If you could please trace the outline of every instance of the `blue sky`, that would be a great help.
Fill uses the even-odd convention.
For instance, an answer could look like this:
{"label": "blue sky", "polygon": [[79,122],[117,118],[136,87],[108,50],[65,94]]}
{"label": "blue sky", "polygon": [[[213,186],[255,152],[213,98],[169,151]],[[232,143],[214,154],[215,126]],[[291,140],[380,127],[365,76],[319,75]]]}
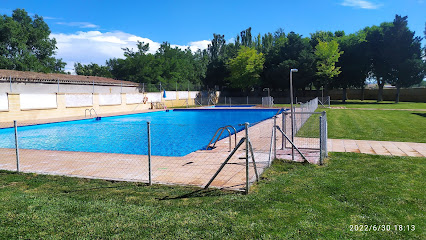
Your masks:
{"label": "blue sky", "polygon": [[167,41],[176,46],[184,48],[189,47],[193,50],[206,48],[214,33],[225,34],[225,39],[230,40],[246,28],[252,27],[252,35],[262,34],[275,31],[279,28],[283,28],[286,33],[292,31],[306,36],[318,30],[330,31],[343,30],[347,33],[353,33],[367,26],[377,25],[385,21],[393,21],[395,14],[408,15],[409,28],[415,31],[417,36],[424,36],[426,0],[317,0],[281,1],[254,1],[250,0],[238,1],[228,0],[206,1],[202,0],[194,1],[187,0],[177,1],[107,1],[83,0],[66,1],[0,0],[0,13],[10,15],[15,8],[24,8],[32,17],[35,13],[44,17],[58,43],[57,57],[61,58],[68,63],[66,69],[71,71],[75,62],[104,64],[107,59],[114,57],[122,57],[122,47],[134,48],[137,40],[150,43],[151,52],[155,52],[161,42]]}

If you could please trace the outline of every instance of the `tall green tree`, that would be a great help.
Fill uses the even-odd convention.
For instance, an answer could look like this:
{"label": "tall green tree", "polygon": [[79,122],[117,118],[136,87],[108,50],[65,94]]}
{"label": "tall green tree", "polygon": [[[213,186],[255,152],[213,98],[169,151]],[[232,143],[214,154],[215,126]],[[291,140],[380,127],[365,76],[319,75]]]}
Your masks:
{"label": "tall green tree", "polygon": [[260,77],[260,73],[262,72],[265,59],[262,53],[259,53],[253,48],[242,46],[238,52],[238,55],[234,58],[229,60],[228,67],[230,71],[230,75],[229,79],[231,87],[243,89],[247,90],[259,84]]}
{"label": "tall green tree", "polygon": [[368,54],[368,49],[366,39],[365,40],[366,35],[364,31],[360,31],[353,34],[345,35],[341,35],[338,39],[340,49],[344,52],[340,57],[338,63],[335,65],[340,68],[341,73],[335,78],[333,85],[334,87],[338,87],[343,89],[342,101],[345,102],[347,98],[346,90],[351,87],[360,88],[364,88],[366,78],[367,78],[370,68],[370,60]]}
{"label": "tall green tree", "polygon": [[388,63],[388,82],[397,87],[397,92],[395,102],[399,103],[399,95],[401,87],[409,87],[415,84],[419,84],[424,78],[426,68],[422,59],[421,58],[421,37],[415,37],[414,32],[409,30],[408,26],[407,16],[403,17],[396,15],[392,25],[385,29],[384,36],[385,55]]}
{"label": "tall green tree", "polygon": [[250,27],[245,30],[244,30],[240,33],[241,37],[241,45],[249,48],[253,47],[253,41],[251,33],[251,27]]}
{"label": "tall green tree", "polygon": [[216,86],[216,85],[223,86],[227,85],[226,79],[229,75],[229,72],[226,66],[227,58],[226,53],[226,49],[230,50],[234,49],[237,51],[238,50],[236,46],[232,44],[232,49],[230,49],[227,47],[224,35],[217,34],[213,34],[213,38],[207,49],[208,57],[209,59],[206,71],[206,76],[204,79],[204,85],[212,88]]}
{"label": "tall green tree", "polygon": [[[291,68],[295,68],[299,69],[298,75],[293,84],[295,88],[303,89],[314,81],[315,69],[315,64],[314,66],[315,59],[309,38],[302,38],[302,36],[293,32],[285,35],[280,28],[275,34],[272,42],[268,48],[270,48],[265,55],[264,71],[262,75],[263,87],[268,87],[276,89],[289,89],[289,72]],[[273,34],[266,34],[264,39],[268,39]]]}
{"label": "tall green tree", "polygon": [[385,22],[377,26],[367,27],[363,30],[366,32],[366,39],[368,43],[368,53],[370,60],[370,70],[371,76],[375,78],[379,89],[377,99],[378,102],[383,101],[383,89],[385,84],[389,78],[389,63],[385,53],[386,50],[384,38],[384,32],[393,24],[389,22]]}
{"label": "tall green tree", "polygon": [[53,72],[62,72],[66,64],[61,59],[57,59],[54,57],[56,48],[56,41],[54,38],[50,39],[49,36],[51,32],[47,24],[44,22],[43,17],[36,15],[32,19],[24,9],[17,9],[13,11],[11,18],[5,14],[0,17],[0,68],[23,71],[31,71],[48,73]]}
{"label": "tall green tree", "polygon": [[339,61],[339,57],[344,52],[339,50],[339,45],[335,39],[329,42],[324,42],[320,40],[315,48],[315,55],[317,59],[317,63],[316,64],[317,68],[317,72],[316,74],[318,77],[322,86],[327,90],[329,85],[330,85],[333,78],[337,76],[341,73],[340,67],[336,67],[336,63]]}

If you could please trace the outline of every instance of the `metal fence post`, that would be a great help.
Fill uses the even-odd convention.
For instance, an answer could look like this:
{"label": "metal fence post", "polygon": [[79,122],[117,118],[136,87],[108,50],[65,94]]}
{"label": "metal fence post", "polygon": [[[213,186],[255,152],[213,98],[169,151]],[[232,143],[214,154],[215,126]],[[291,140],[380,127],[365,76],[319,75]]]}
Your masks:
{"label": "metal fence post", "polygon": [[19,152],[18,137],[17,126],[17,122],[18,121],[14,120],[14,124],[15,138],[15,144],[16,156],[16,160],[17,172],[20,172],[20,163]]}
{"label": "metal fence post", "polygon": [[[294,113],[294,108],[293,111],[291,115],[291,140],[294,144],[294,136],[295,130],[294,132],[295,128],[294,130],[295,126]],[[291,156],[292,154],[292,161],[294,161],[294,147],[292,143]]]}
{"label": "metal fence post", "polygon": [[276,139],[277,141],[276,130],[276,118],[278,117],[274,116],[274,121],[273,132],[274,138],[273,142],[274,140],[273,146],[274,150],[273,148],[274,154],[274,159],[276,159],[276,141],[277,143]]}
{"label": "metal fence post", "polygon": [[148,175],[149,180],[148,181],[149,185],[152,185],[152,180],[151,163],[151,137],[150,126],[150,122],[147,122],[147,127],[148,143],[148,169],[149,177]]}
{"label": "metal fence post", "polygon": [[323,116],[320,116],[319,119],[319,126],[320,130],[319,133],[320,137],[319,135],[320,144],[319,144],[320,149],[319,153],[320,151],[320,160],[319,165],[322,165],[323,159],[323,135],[322,120]]}
{"label": "metal fence post", "polygon": [[327,116],[325,112],[324,118],[325,134],[324,132],[325,137],[324,135],[325,143],[325,157],[329,156],[328,155],[328,145],[327,147],[328,141],[328,129]]}
{"label": "metal fence post", "polygon": [[[282,128],[285,133],[285,125],[286,123],[285,116],[284,112],[281,113],[282,117]],[[285,142],[284,137],[282,137],[281,150],[283,150],[285,146]]]}
{"label": "metal fence post", "polygon": [[248,127],[249,123],[247,122],[245,122],[245,131],[246,139],[245,137],[246,145],[245,157],[246,159],[246,185],[245,194],[248,194],[249,188],[249,144]]}

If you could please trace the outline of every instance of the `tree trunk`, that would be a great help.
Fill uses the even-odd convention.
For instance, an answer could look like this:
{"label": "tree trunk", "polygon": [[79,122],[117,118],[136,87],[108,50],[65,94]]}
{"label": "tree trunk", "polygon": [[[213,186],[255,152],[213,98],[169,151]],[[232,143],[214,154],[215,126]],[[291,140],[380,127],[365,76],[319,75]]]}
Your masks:
{"label": "tree trunk", "polygon": [[397,86],[397,90],[396,95],[395,103],[399,103],[400,91],[400,86]]}
{"label": "tree trunk", "polygon": [[365,87],[363,84],[362,88],[362,92],[361,101],[364,101],[364,93]]}
{"label": "tree trunk", "polygon": [[343,88],[342,103],[345,103],[347,99],[347,88],[345,87]]}
{"label": "tree trunk", "polygon": [[379,85],[378,96],[377,102],[379,102],[383,101],[383,95],[384,81],[380,82],[379,81],[378,87]]}

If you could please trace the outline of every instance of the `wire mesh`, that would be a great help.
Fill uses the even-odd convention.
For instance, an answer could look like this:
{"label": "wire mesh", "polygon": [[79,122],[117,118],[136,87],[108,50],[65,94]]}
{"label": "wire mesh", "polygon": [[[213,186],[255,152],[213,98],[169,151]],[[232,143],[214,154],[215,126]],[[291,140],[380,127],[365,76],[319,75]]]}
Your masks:
{"label": "wire mesh", "polygon": [[247,96],[245,97],[220,97],[218,100],[218,104],[223,105],[258,105],[262,104],[262,97],[257,97]]}
{"label": "wire mesh", "polygon": [[325,96],[323,97],[318,97],[318,102],[320,107],[326,108],[330,108],[330,96]]}
{"label": "wire mesh", "polygon": [[[277,124],[284,134],[281,134],[278,130],[277,137],[278,144],[277,150],[278,158],[281,158],[296,161],[306,161],[316,164],[322,164],[322,160],[326,157],[327,153],[326,145],[327,143],[327,135],[326,128],[327,120],[324,112],[315,112],[318,106],[318,99],[316,98],[306,103],[301,104],[299,108],[295,108],[293,112],[293,120],[291,112],[284,112],[277,116]],[[284,135],[285,134],[289,138],[287,139]]]}
{"label": "wire mesh", "polygon": [[[54,123],[39,125],[33,122],[18,123],[17,132],[19,147],[19,153],[20,171],[37,173],[101,179],[148,182],[147,155],[141,155],[142,151],[138,146],[147,145],[145,135],[136,133],[130,134],[127,130],[131,127],[142,133],[146,129],[146,125],[141,124],[137,126],[126,124],[97,124],[95,119],[76,121],[74,124]],[[15,145],[10,141],[11,129],[0,129],[0,147],[4,149],[14,149]],[[10,151],[5,152],[9,152],[6,159],[13,159],[17,156]],[[8,140],[4,141],[3,135],[6,135]]]}
{"label": "wire mesh", "polygon": [[200,91],[204,88],[203,87],[200,83],[191,83],[189,82],[185,83],[172,82],[168,83],[154,83],[156,84],[150,83],[143,83],[141,84],[143,93],[144,92],[159,92],[164,90],[169,91]]}
{"label": "wire mesh", "polygon": [[[273,123],[270,119],[256,123],[249,124],[249,148],[246,147],[244,125],[233,125],[237,130],[224,131],[215,144],[214,148],[207,150],[209,143],[205,137],[200,139],[200,135],[213,137],[216,129],[208,129],[205,124],[165,124],[151,123],[148,134],[148,122],[135,123],[131,122],[105,122],[90,118],[84,120],[74,121],[70,124],[63,122],[44,124],[37,122],[17,123],[17,134],[19,145],[19,157],[20,171],[45,174],[124,181],[151,182],[161,184],[193,185],[203,187],[209,182],[222,164],[229,157],[229,161],[211,183],[211,187],[222,188],[241,191],[246,190],[246,154],[249,155],[249,169],[248,174],[249,184],[256,180],[253,159],[256,160],[258,173],[262,173],[269,163],[269,147],[267,143],[270,138],[270,133]],[[17,171],[17,163],[15,139],[15,129],[11,123],[5,123],[0,130],[0,147],[1,151],[0,168],[13,171]],[[231,150],[235,152],[231,157],[229,145],[231,141]],[[241,143],[239,148],[235,149],[237,143]]]}
{"label": "wire mesh", "polygon": [[2,133],[0,136],[0,169],[12,171],[16,171],[18,170],[16,156],[16,149],[14,125],[12,121],[7,123],[1,121],[0,126],[0,131],[1,129]]}

